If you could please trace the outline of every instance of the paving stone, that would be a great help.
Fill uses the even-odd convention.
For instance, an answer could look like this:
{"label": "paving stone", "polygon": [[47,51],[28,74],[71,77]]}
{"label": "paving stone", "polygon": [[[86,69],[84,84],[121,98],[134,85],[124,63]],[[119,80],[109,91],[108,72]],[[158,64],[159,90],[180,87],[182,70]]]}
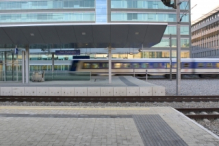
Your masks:
{"label": "paving stone", "polygon": [[[215,146],[219,145],[219,139],[210,134],[171,108],[124,108],[112,107],[100,108],[62,107],[0,107],[0,145],[22,145],[20,146],[29,145],[48,145],[81,146],[86,145],[103,146],[120,146],[145,146],[143,145],[152,146],[156,145],[156,142],[160,142],[164,145],[171,145],[175,146],[180,145],[179,141],[185,141],[184,145],[194,145],[198,146],[201,145]],[[145,142],[144,137],[151,139]]]}

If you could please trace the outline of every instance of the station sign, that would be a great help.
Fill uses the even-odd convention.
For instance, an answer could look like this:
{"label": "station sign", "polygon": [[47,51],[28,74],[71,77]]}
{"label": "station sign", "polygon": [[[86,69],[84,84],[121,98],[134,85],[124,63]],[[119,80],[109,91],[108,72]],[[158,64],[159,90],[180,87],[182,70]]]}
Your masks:
{"label": "station sign", "polygon": [[55,53],[55,55],[80,55],[80,50],[56,50]]}

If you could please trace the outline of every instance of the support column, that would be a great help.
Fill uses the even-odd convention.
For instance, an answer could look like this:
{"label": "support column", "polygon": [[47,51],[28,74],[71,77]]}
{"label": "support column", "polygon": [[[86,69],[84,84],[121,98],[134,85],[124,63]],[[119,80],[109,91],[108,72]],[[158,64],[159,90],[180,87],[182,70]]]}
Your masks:
{"label": "support column", "polygon": [[52,53],[52,80],[54,77],[53,75],[54,71],[54,53]]}
{"label": "support column", "polygon": [[14,52],[12,52],[12,82],[14,79]]}
{"label": "support column", "polygon": [[52,72],[54,72],[54,53],[52,53]]}
{"label": "support column", "polygon": [[170,43],[169,41],[170,45],[170,81],[172,81],[172,35],[170,33]]}
{"label": "support column", "polygon": [[25,57],[26,56],[25,60],[25,64],[26,68],[25,66],[26,72],[26,83],[29,83],[29,46],[27,46],[26,51]]}
{"label": "support column", "polygon": [[180,91],[181,77],[181,65],[180,67],[181,61],[181,44],[180,29],[180,20],[181,22],[180,17],[181,17],[180,14],[180,4],[181,4],[179,0],[176,0],[177,6],[177,11],[176,9],[177,13],[177,76],[176,85],[177,83],[176,91],[176,95],[180,95]]}
{"label": "support column", "polygon": [[3,64],[4,68],[4,81],[6,81],[7,71],[6,72],[7,68],[7,52],[5,50],[4,55],[4,66]]}
{"label": "support column", "polygon": [[109,73],[108,71],[109,75],[109,84],[111,84],[111,47],[109,47],[108,50],[108,61]]}
{"label": "support column", "polygon": [[25,51],[22,51],[22,82],[24,85],[25,81]]}

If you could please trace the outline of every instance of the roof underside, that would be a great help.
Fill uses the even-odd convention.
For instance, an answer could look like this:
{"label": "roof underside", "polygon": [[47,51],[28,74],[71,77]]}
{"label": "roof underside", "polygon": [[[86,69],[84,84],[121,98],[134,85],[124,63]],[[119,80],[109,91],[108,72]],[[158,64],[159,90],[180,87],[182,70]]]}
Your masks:
{"label": "roof underside", "polygon": [[167,24],[73,24],[69,25],[55,25],[27,26],[0,26],[0,44],[4,45],[5,44],[12,44],[16,45],[23,44],[21,45],[40,44],[65,44],[72,43],[74,48],[105,48],[110,46],[113,48],[139,48],[143,46],[146,47],[150,47],[160,42],[166,28]]}

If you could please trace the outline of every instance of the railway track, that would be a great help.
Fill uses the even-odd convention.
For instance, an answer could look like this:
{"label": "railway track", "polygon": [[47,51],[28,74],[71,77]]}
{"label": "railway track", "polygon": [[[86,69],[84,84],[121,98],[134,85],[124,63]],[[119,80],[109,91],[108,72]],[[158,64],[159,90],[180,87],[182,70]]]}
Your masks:
{"label": "railway track", "polygon": [[219,108],[177,108],[175,109],[183,113],[188,117],[196,120],[201,119],[215,119],[219,118]]}
{"label": "railway track", "polygon": [[13,102],[17,101],[18,102],[202,102],[211,102],[209,101],[215,102],[219,102],[219,96],[103,96],[94,96],[96,97],[90,96],[0,96],[0,102],[7,102],[5,101]]}

